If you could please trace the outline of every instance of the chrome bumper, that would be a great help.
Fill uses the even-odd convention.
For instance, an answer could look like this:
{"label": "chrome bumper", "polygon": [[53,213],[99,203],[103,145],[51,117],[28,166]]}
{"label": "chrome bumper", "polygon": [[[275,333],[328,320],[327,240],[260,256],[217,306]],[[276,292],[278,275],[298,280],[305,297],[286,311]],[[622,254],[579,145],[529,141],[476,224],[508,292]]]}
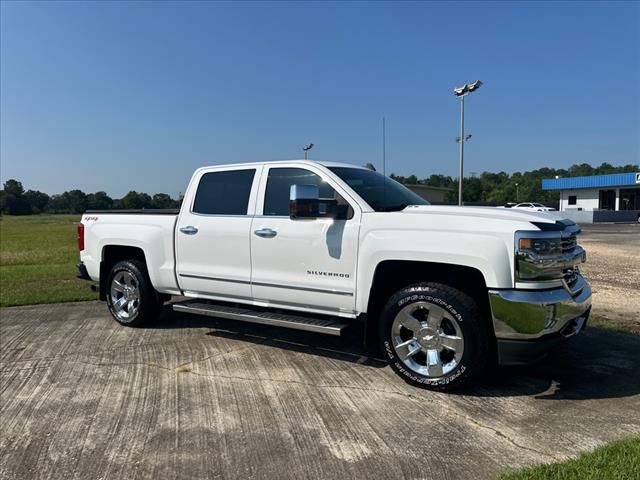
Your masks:
{"label": "chrome bumper", "polygon": [[588,317],[591,306],[591,290],[589,285],[580,274],[570,287],[547,290],[489,290],[489,296],[495,334],[497,339],[516,340],[535,340],[548,335],[557,334],[563,337],[569,337],[578,333],[582,328]]}

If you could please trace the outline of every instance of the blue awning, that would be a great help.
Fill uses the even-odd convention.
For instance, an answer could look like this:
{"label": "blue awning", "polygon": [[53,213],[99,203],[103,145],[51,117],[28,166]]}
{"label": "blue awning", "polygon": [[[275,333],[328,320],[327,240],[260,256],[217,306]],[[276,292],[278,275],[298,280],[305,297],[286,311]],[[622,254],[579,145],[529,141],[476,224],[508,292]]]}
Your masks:
{"label": "blue awning", "polygon": [[546,179],[542,179],[542,190],[560,190],[573,189],[590,188],[607,187],[640,186],[640,172],[630,172],[626,173],[621,173],[604,175],[577,177]]}

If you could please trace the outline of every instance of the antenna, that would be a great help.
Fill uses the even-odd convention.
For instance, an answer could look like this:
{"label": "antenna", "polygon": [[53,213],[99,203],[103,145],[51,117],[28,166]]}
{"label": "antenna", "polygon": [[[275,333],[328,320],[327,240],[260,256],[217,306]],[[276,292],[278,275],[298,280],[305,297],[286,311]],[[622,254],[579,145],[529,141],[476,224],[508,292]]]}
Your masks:
{"label": "antenna", "polygon": [[383,170],[383,174],[386,178],[386,133],[385,118],[383,115],[382,120],[382,150]]}
{"label": "antenna", "polygon": [[383,184],[383,198],[386,203],[386,184],[387,180],[386,175],[386,129],[385,118],[383,115],[382,120],[382,136],[383,170],[383,177],[384,175]]}

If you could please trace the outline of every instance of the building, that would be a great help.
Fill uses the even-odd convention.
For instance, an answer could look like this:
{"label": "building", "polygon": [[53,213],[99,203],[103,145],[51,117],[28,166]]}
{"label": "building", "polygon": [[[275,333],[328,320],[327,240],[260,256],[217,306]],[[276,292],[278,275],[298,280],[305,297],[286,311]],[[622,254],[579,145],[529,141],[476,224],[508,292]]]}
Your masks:
{"label": "building", "polygon": [[438,187],[416,184],[405,184],[405,186],[429,202],[435,204],[440,204],[447,203],[446,200],[447,193],[453,191],[450,188]]}
{"label": "building", "polygon": [[[640,207],[640,171],[614,174],[580,177],[546,179],[542,180],[542,190],[559,190],[560,195],[559,210],[565,212],[597,212],[590,215],[591,221],[623,221],[637,218]],[[578,214],[576,218],[583,222],[588,222],[589,214]],[[628,212],[624,214],[614,215],[604,212]]]}

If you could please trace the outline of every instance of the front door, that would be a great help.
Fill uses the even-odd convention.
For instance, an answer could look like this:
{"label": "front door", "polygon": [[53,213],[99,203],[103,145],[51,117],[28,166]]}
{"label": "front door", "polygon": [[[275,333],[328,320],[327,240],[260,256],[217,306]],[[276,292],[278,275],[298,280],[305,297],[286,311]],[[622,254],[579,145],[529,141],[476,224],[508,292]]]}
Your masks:
{"label": "front door", "polygon": [[177,223],[176,234],[176,267],[179,285],[187,296],[210,298],[224,300],[251,300],[251,286],[250,231],[252,219],[250,210],[254,206],[257,189],[252,186],[259,181],[259,171],[255,168],[239,168],[230,170],[207,170],[202,172],[199,179],[195,178],[185,198],[193,199],[191,205],[183,207]]}
{"label": "front door", "polygon": [[344,197],[331,185],[323,180],[321,171],[305,165],[300,167],[270,167],[263,175],[255,216],[251,229],[252,282],[254,299],[264,305],[305,309],[318,312],[336,314],[340,313],[351,314],[355,307],[357,241],[359,229],[359,209],[350,208],[350,218],[346,220],[336,220],[329,218],[290,220],[289,215],[289,195],[291,185],[319,185],[321,198],[332,198],[345,203]]}

